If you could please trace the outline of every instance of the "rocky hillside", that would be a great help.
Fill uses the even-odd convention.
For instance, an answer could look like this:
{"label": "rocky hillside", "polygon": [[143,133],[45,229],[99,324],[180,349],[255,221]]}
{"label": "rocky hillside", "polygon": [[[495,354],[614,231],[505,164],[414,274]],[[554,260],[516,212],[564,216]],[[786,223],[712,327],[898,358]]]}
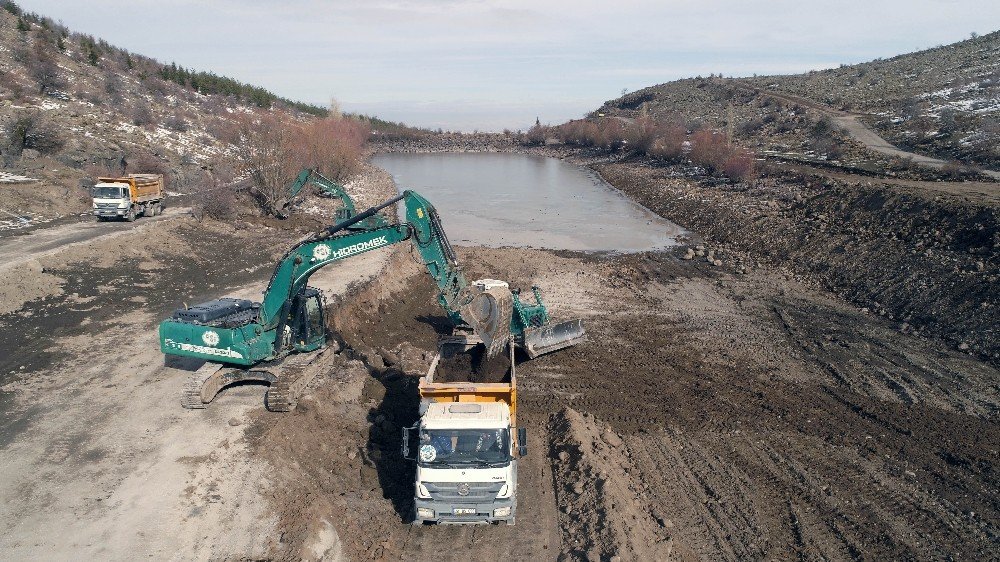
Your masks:
{"label": "rocky hillside", "polygon": [[[0,3],[0,161],[7,176],[0,177],[0,219],[10,219],[0,230],[23,227],[86,213],[90,206],[88,188],[94,177],[123,172],[150,172],[167,174],[168,192],[188,193],[233,177],[227,166],[234,132],[242,123],[259,121],[306,124],[329,113],[326,109],[277,97],[266,90],[207,72],[197,72],[117,48],[100,39],[73,32],[49,18],[23,12],[15,3],[4,1]],[[372,128],[395,135],[408,131],[404,125],[358,116],[362,129]]]}
{"label": "rocky hillside", "polygon": [[634,117],[644,113],[661,118],[681,118],[690,124],[702,123],[732,131],[733,136],[765,150],[792,152],[821,157],[856,153],[859,147],[834,131],[832,136],[815,129],[824,115],[809,104],[767,94],[791,94],[836,110],[861,114],[863,119],[895,145],[935,157],[999,169],[1000,165],[1000,31],[949,45],[887,59],[802,74],[733,79],[718,77],[686,79],[645,88],[606,103],[597,113]]}

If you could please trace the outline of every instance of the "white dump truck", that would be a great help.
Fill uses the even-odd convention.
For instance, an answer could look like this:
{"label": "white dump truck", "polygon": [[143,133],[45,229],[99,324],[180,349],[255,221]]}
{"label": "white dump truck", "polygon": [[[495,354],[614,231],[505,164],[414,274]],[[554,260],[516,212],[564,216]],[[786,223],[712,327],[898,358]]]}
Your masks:
{"label": "white dump truck", "polygon": [[436,356],[426,376],[421,379],[419,386],[421,401],[419,421],[415,426],[403,429],[403,456],[417,462],[415,487],[414,524],[445,523],[449,524],[492,523],[514,525],[517,505],[517,459],[527,454],[525,429],[516,426],[516,378],[512,350],[509,382],[491,383],[453,382],[435,382],[435,374],[440,358]]}
{"label": "white dump truck", "polygon": [[92,189],[93,206],[92,213],[101,221],[118,218],[131,222],[138,216],[150,217],[162,212],[165,195],[164,178],[159,174],[131,174],[123,177],[100,177]]}

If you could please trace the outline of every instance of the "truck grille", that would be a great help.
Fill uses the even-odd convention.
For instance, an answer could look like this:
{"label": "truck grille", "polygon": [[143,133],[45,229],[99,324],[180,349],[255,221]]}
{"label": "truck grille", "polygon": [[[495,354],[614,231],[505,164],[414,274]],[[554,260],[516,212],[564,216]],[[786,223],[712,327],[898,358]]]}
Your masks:
{"label": "truck grille", "polygon": [[423,482],[434,500],[453,503],[477,503],[494,500],[502,487],[504,482],[465,483],[431,482]]}

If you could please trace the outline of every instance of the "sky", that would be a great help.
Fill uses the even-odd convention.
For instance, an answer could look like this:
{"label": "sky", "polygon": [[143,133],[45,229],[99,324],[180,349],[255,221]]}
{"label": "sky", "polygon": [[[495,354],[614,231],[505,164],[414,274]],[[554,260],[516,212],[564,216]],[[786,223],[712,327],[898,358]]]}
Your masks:
{"label": "sky", "polygon": [[137,53],[265,87],[281,96],[325,106],[334,98],[343,109],[433,129],[490,131],[526,129],[537,119],[554,124],[577,118],[628,91],[681,78],[720,73],[729,76],[801,72],[872,60],[949,43],[1000,29],[1000,0],[684,0],[597,2],[586,0],[371,0],[359,2],[340,0],[16,0],[20,6]]}

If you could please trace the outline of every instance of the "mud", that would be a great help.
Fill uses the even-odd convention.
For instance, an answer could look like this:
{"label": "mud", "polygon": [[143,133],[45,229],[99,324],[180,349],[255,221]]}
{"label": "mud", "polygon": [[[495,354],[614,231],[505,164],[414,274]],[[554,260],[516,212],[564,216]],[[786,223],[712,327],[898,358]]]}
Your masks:
{"label": "mud", "polygon": [[483,346],[478,346],[465,353],[460,353],[447,357],[442,357],[438,364],[434,378],[434,382],[458,382],[491,383],[509,382],[511,364],[509,356],[504,353],[492,358],[487,358]]}
{"label": "mud", "polygon": [[862,308],[896,323],[900,330],[942,340],[1000,366],[1000,341],[996,327],[996,311],[1000,305],[998,248],[1000,244],[1000,216],[996,199],[985,201],[960,195],[947,195],[938,190],[823,178],[803,179],[794,175],[770,178],[751,184],[713,186],[672,176],[672,169],[634,163],[596,165],[606,180],[645,205],[695,231],[724,249],[744,254],[746,270],[764,265],[792,271],[802,280],[831,291]]}
{"label": "mud", "polygon": [[[985,363],[900,331],[788,276],[762,271],[741,275],[671,253],[614,258],[478,248],[459,251],[469,275],[484,276],[501,268],[514,286],[534,282],[546,289],[555,318],[584,317],[589,342],[519,365],[519,423],[528,427],[531,452],[522,467],[517,535],[506,528],[410,528],[406,523],[412,490],[413,466],[399,457],[399,428],[416,420],[416,379],[370,364],[343,387],[323,387],[318,409],[286,418],[264,417],[257,421],[269,444],[264,454],[287,468],[281,480],[301,501],[276,503],[287,528],[308,529],[279,548],[279,558],[300,557],[317,534],[314,504],[341,502],[322,513],[339,532],[343,555],[350,559],[420,559],[432,552],[440,559],[465,559],[470,548],[486,556],[608,560],[652,559],[927,558],[988,558],[996,556],[998,505],[995,492],[997,386],[1000,374]],[[434,314],[435,304],[416,269],[379,301],[357,300],[350,306],[378,313],[381,323],[363,321],[346,339],[347,344],[394,346],[414,339],[429,346],[436,331],[416,318]],[[333,443],[358,454],[354,457],[321,453]],[[355,405],[340,407],[340,388],[353,397],[361,389]],[[425,294],[422,300],[401,302],[399,295]]]}
{"label": "mud", "polygon": [[[266,413],[258,385],[226,390],[206,411],[182,411],[176,402],[187,372],[163,365],[154,326],[179,301],[229,294],[252,297],[261,291],[275,259],[299,233],[257,224],[251,227],[177,219],[33,258],[44,268],[37,294],[4,316],[1,457],[0,546],[14,558],[383,559],[743,560],[752,559],[1000,559],[1000,504],[996,481],[1000,373],[987,361],[902,325],[887,302],[884,315],[863,309],[798,272],[727,239],[697,250],[613,256],[521,249],[458,248],[468,278],[504,278],[514,287],[541,286],[554,321],[583,318],[589,341],[528,362],[518,357],[518,424],[527,428],[529,454],[519,465],[519,509],[515,527],[415,527],[409,524],[414,467],[400,456],[400,429],[417,419],[417,378],[448,326],[420,260],[401,244],[390,254],[367,254],[313,278],[329,297],[329,325],[345,347],[290,414]],[[783,207],[766,212],[766,198],[757,203],[759,238]],[[981,290],[979,271],[947,291]],[[818,260],[838,255],[811,234]],[[985,313],[967,310],[969,331],[986,323]],[[904,199],[883,204],[890,225]],[[797,193],[776,188],[767,196],[790,202]],[[706,207],[691,207],[697,220],[714,225]],[[936,252],[969,264],[942,244]],[[931,207],[914,207],[915,226]],[[808,220],[832,228],[830,218]],[[833,192],[818,200],[835,205]]]}

